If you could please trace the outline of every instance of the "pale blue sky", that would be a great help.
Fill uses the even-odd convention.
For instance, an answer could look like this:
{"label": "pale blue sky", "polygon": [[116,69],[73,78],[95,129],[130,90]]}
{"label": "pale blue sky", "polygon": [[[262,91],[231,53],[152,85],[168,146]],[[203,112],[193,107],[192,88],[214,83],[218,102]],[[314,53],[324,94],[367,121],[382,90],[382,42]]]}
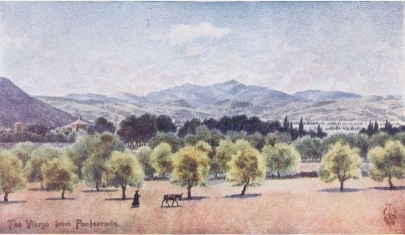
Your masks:
{"label": "pale blue sky", "polygon": [[404,68],[404,3],[395,2],[207,2],[1,2],[0,7],[0,76],[7,77],[29,94],[61,96],[70,93],[97,93],[111,95],[120,91],[141,95],[186,83],[208,85],[233,79],[249,85],[258,85],[290,93],[311,89],[330,90],[339,90],[366,95],[404,94],[405,87]]}

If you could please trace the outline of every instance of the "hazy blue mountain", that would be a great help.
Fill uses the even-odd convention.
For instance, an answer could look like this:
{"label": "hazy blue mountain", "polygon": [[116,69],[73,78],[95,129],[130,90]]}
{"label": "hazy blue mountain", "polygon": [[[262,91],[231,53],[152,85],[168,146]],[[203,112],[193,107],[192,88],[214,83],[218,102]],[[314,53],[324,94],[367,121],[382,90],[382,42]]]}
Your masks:
{"label": "hazy blue mountain", "polygon": [[149,103],[147,99],[144,97],[137,96],[129,93],[124,92],[120,92],[120,93],[115,94],[111,97],[113,97],[120,100],[135,104],[144,105]]}
{"label": "hazy blue mountain", "polygon": [[350,93],[338,91],[329,91],[311,90],[307,90],[309,91],[298,92],[294,94],[293,95],[297,97],[304,98],[305,98],[311,101],[317,101],[315,102],[324,101],[331,101],[344,99],[359,98],[362,96],[352,93]]}
{"label": "hazy blue mountain", "polygon": [[70,114],[60,110],[35,98],[32,97],[16,86],[7,78],[0,78],[0,126],[7,128],[12,128],[17,121],[22,122],[23,128],[32,124],[42,124],[48,126],[52,125],[55,126],[63,126],[75,120],[75,118]]}
{"label": "hazy blue mountain", "polygon": [[260,117],[266,120],[281,120],[287,115],[293,119],[303,117],[307,120],[339,120],[343,119],[364,120],[374,119],[383,120],[396,120],[404,118],[405,107],[403,97],[362,97],[355,94],[337,91],[333,92],[312,91],[300,92],[292,95],[258,86],[248,86],[234,80],[209,86],[201,86],[189,84],[175,87],[159,92],[155,92],[145,96],[138,96],[126,93],[120,93],[109,97],[103,96],[104,100],[82,100],[63,97],[37,97],[43,101],[75,116],[81,115],[90,121],[102,116],[110,120],[120,120],[132,114],[141,115],[146,112],[156,115],[164,114],[176,119],[184,120],[196,117],[202,119],[212,117],[219,118],[225,115],[231,116],[241,114]]}
{"label": "hazy blue mountain", "polygon": [[64,97],[78,100],[90,100],[101,101],[105,101],[113,99],[112,97],[107,96],[99,94],[88,93],[84,94],[80,94],[72,93],[74,94],[69,94]]}
{"label": "hazy blue mountain", "polygon": [[159,92],[153,92],[146,96],[147,100],[153,103],[160,103],[182,99],[186,101],[195,107],[204,107],[213,105],[219,101],[228,99],[236,101],[249,102],[255,105],[269,103],[282,105],[283,104],[302,100],[301,98],[292,96],[285,93],[258,86],[248,86],[233,80],[224,83],[220,83],[209,86],[201,86],[189,84],[178,86]]}

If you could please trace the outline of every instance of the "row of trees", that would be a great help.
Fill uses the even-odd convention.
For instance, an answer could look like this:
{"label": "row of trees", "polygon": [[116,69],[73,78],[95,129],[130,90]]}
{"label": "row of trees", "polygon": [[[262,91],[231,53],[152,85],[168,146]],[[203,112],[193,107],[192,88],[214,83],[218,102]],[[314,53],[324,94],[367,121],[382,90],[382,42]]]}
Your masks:
{"label": "row of trees", "polygon": [[125,151],[124,145],[116,136],[106,132],[102,134],[85,135],[78,139],[73,145],[63,148],[54,148],[47,144],[40,146],[30,143],[19,143],[12,150],[0,150],[0,184],[5,196],[4,200],[8,202],[8,194],[12,191],[25,187],[26,182],[39,182],[42,189],[51,190],[62,190],[62,200],[66,190],[71,191],[78,182],[82,179],[88,184],[95,185],[98,191],[101,184],[108,186],[121,186],[124,198],[127,185],[140,187],[144,179],[143,169],[136,159],[129,153]]}
{"label": "row of trees", "polygon": [[[76,140],[77,132],[64,131],[60,128],[52,127],[47,127],[41,124],[32,124],[34,125],[29,125],[23,130],[18,132],[12,131],[4,131],[0,132],[0,142],[6,143],[11,142],[22,142],[45,143],[74,143]],[[103,117],[98,117],[94,123],[89,125],[86,132],[90,134],[100,133],[106,132],[115,133],[115,128],[114,124]]]}
{"label": "row of trees", "polygon": [[197,118],[185,121],[181,127],[176,132],[177,128],[170,117],[165,115],[156,116],[146,113],[138,117],[134,115],[129,116],[121,122],[117,133],[126,144],[134,143],[138,144],[142,143],[146,143],[159,132],[171,132],[176,133],[178,137],[182,139],[186,138],[189,135],[195,135],[199,127],[204,126],[209,130],[214,130],[218,131],[218,135],[224,135],[228,133],[244,133],[247,135],[259,134],[264,136],[270,133],[280,132],[289,134],[293,140],[306,135],[313,137],[324,138],[326,134],[319,125],[317,131],[305,131],[303,122],[301,117],[298,129],[293,127],[293,123],[289,121],[286,116],[284,120],[284,126],[281,125],[279,121],[263,121],[259,118],[254,116],[249,118],[245,115],[236,115],[231,117],[225,116],[218,120],[214,118],[206,119],[202,121]]}
{"label": "row of trees", "polygon": [[[146,175],[152,177],[156,174],[164,177],[169,176],[172,183],[187,187],[189,197],[191,197],[191,189],[196,186],[206,185],[210,176],[224,176],[227,181],[243,187],[241,194],[245,193],[248,186],[257,185],[263,181],[267,173],[280,177],[296,173],[301,157],[294,145],[282,141],[270,139],[259,151],[249,140],[241,138],[230,138],[220,139],[217,146],[205,141],[189,137],[190,141],[186,144],[174,150],[171,144],[164,141],[156,145],[153,149],[147,146],[140,147],[137,154],[133,155],[125,150],[124,143],[115,135],[106,132],[102,134],[87,135],[81,136],[73,145],[63,148],[54,148],[48,145],[37,146],[29,143],[19,143],[13,149],[0,151],[0,181],[1,189],[5,194],[5,201],[8,201],[8,194],[25,186],[26,181],[31,182],[39,182],[42,188],[49,190],[62,190],[62,199],[66,190],[71,190],[81,178],[89,185],[94,185],[98,192],[100,186],[114,186],[121,187],[124,200],[127,185],[140,187]],[[319,178],[327,182],[337,179],[341,182],[341,190],[346,179],[360,177],[360,150],[339,138],[331,138],[325,139],[331,142],[323,157],[318,172]],[[399,140],[388,139],[379,146],[373,148],[367,152],[371,167],[370,174],[371,178],[380,181],[388,177],[389,186],[393,189],[392,178],[403,178],[405,174],[405,147]]]}

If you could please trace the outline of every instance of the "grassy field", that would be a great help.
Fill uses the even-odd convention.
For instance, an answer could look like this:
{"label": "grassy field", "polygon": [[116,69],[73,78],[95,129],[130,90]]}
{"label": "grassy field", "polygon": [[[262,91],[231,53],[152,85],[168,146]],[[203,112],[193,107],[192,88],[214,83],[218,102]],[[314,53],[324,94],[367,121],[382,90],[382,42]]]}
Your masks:
{"label": "grassy field", "polygon": [[[326,184],[315,178],[297,178],[280,180],[266,180],[261,187],[249,187],[245,198],[238,197],[242,187],[232,187],[229,183],[222,181],[211,181],[208,187],[192,188],[193,200],[181,200],[178,207],[161,207],[162,195],[169,193],[186,193],[186,189],[171,184],[167,181],[146,181],[140,192],[140,208],[131,208],[131,198],[136,190],[130,187],[127,191],[128,200],[121,200],[121,191],[114,188],[108,188],[99,193],[82,183],[71,193],[67,193],[67,200],[60,200],[61,192],[50,192],[39,190],[37,184],[30,184],[27,190],[10,194],[11,203],[0,203],[0,233],[7,233],[363,233],[405,233],[405,181],[393,181],[399,188],[395,190],[386,190],[387,182],[377,183],[366,177],[357,181],[346,181],[346,191],[338,192],[339,182]],[[387,203],[392,203],[392,208],[396,209],[397,222],[390,228],[384,221],[384,209]],[[98,223],[102,222],[106,224],[90,227],[90,221]],[[56,226],[57,222],[64,222],[66,226]],[[16,222],[7,222],[12,219]]]}

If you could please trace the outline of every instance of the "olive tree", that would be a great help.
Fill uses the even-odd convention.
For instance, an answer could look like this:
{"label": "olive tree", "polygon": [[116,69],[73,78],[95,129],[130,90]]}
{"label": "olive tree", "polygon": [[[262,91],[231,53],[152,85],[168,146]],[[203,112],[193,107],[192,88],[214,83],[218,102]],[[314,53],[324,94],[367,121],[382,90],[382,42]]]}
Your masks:
{"label": "olive tree", "polygon": [[30,142],[22,142],[15,145],[12,150],[13,154],[20,160],[22,161],[24,167],[26,165],[31,158],[31,154],[37,147],[36,145]]}
{"label": "olive tree", "polygon": [[122,190],[122,199],[125,201],[126,197],[125,193],[127,185],[133,186],[138,188],[142,186],[144,179],[144,173],[142,167],[132,154],[125,152],[114,151],[111,156],[107,164],[107,172],[106,177],[108,182],[116,187],[120,186]]}
{"label": "olive tree", "polygon": [[319,178],[325,182],[331,182],[337,179],[340,181],[340,190],[343,191],[344,182],[349,179],[358,179],[360,174],[361,162],[359,154],[357,149],[353,149],[347,144],[343,144],[340,142],[336,142],[329,150],[324,156],[320,165],[318,171]]}
{"label": "olive tree", "polygon": [[31,158],[27,163],[25,167],[26,175],[27,173],[27,178],[29,182],[40,182],[41,186],[42,189],[44,185],[43,181],[44,179],[41,169],[42,167],[43,166],[49,163],[50,161],[63,155],[62,151],[59,149],[54,148],[49,145],[44,145],[40,147],[39,147],[32,151],[31,156]]}
{"label": "olive tree", "polygon": [[385,147],[376,147],[370,150],[368,157],[370,162],[370,175],[372,179],[380,182],[387,178],[391,190],[395,188],[391,180],[394,177],[398,179],[403,179],[405,176],[405,147],[398,141],[394,141],[390,140],[386,142]]}
{"label": "olive tree", "polygon": [[4,197],[4,201],[8,203],[8,195],[11,193],[23,188],[25,188],[26,184],[24,173],[23,165],[21,161],[11,152],[3,149],[0,153],[0,190],[5,193]]}
{"label": "olive tree", "polygon": [[211,170],[214,174],[214,175],[216,179],[218,174],[224,174],[227,172],[228,168],[228,162],[232,159],[232,155],[236,154],[236,147],[234,143],[229,139],[225,139],[220,141],[219,145],[216,149],[215,154],[212,159],[211,162]]}
{"label": "olive tree", "polygon": [[305,136],[295,141],[295,146],[296,150],[300,153],[302,161],[311,162],[319,161],[320,162],[322,157],[321,148],[322,144],[321,139],[317,138],[312,138],[309,136]]}
{"label": "olive tree", "polygon": [[62,156],[63,157],[56,158],[52,160],[47,164],[46,164],[41,167],[41,171],[44,178],[44,183],[47,189],[57,191],[63,190],[62,191],[61,199],[65,199],[65,191],[67,190],[71,192],[76,184],[79,182],[78,178],[75,172],[77,167],[72,162],[68,157]]}
{"label": "olive tree", "polygon": [[138,149],[136,156],[136,157],[141,165],[142,165],[145,175],[146,175],[151,178],[153,178],[153,176],[156,171],[153,167],[152,165],[151,156],[153,150],[149,147],[147,146],[143,146]]}
{"label": "olive tree", "polygon": [[92,137],[96,139],[89,141],[89,152],[81,152],[84,154],[90,154],[86,159],[82,165],[82,174],[84,179],[87,184],[95,184],[97,192],[99,191],[99,187],[103,182],[104,175],[107,169],[106,164],[111,155],[113,151],[121,151],[121,152],[125,150],[124,145],[117,137],[110,133],[105,132],[100,135],[96,134]]}
{"label": "olive tree", "polygon": [[265,164],[263,158],[258,150],[254,148],[245,140],[238,140],[236,143],[237,152],[234,154],[228,164],[228,169],[226,173],[226,178],[228,182],[235,182],[234,186],[243,186],[243,189],[240,195],[244,195],[246,190],[248,186],[252,186],[260,183],[264,180],[265,176],[266,170]]}
{"label": "olive tree", "polygon": [[171,173],[173,169],[172,158],[172,154],[171,147],[168,143],[163,142],[154,148],[154,149],[151,155],[152,163],[153,168],[161,175],[162,175],[164,178],[167,173]]}
{"label": "olive tree", "polygon": [[205,186],[207,182],[209,175],[209,164],[210,160],[208,156],[208,153],[210,149],[210,145],[204,142],[204,143],[199,142],[196,146],[188,146],[184,147],[174,154],[173,159],[173,170],[171,176],[171,182],[179,184],[182,186],[187,186],[188,194],[188,198],[191,199],[191,188],[198,185]]}
{"label": "olive tree", "polygon": [[276,177],[280,178],[282,174],[287,174],[296,172],[298,168],[298,165],[301,159],[300,155],[297,151],[294,146],[286,143],[276,143],[274,146],[268,145],[265,146],[262,151],[262,155],[266,162],[267,170],[278,175]]}

